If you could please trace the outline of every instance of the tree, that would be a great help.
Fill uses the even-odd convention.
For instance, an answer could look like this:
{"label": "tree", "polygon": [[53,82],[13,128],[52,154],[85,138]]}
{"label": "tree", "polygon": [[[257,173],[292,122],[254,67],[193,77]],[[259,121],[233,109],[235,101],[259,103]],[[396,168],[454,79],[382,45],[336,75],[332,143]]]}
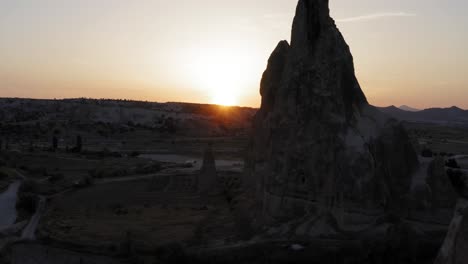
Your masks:
{"label": "tree", "polygon": [[426,148],[422,150],[421,155],[423,157],[429,157],[427,158],[433,157],[433,153],[432,150],[431,150],[427,148]]}
{"label": "tree", "polygon": [[58,139],[54,134],[52,141],[52,150],[55,151],[57,150],[58,146]]}
{"label": "tree", "polygon": [[456,159],[449,159],[448,161],[447,159],[446,165],[445,163],[446,167],[454,168],[455,169],[459,169],[460,167],[457,162]]}
{"label": "tree", "polygon": [[81,152],[82,150],[82,138],[79,134],[76,139],[76,150],[77,152]]}
{"label": "tree", "polygon": [[177,132],[176,120],[174,118],[170,117],[166,119],[165,119],[163,127],[163,129],[165,132],[173,134]]}

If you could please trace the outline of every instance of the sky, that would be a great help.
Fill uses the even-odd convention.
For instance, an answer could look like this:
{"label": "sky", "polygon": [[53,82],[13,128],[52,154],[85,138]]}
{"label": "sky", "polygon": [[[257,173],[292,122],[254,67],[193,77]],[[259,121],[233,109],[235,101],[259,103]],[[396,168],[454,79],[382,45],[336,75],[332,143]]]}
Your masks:
{"label": "sky", "polygon": [[[259,83],[271,52],[280,40],[289,40],[292,22],[297,0],[238,0],[234,1],[198,0],[165,1],[159,0],[0,0],[0,97],[57,98],[73,98],[80,97],[103,98],[231,104],[256,107],[260,105]],[[331,12],[353,53],[357,77],[370,103],[378,106],[407,105],[418,108],[458,106],[468,110],[468,18],[465,14],[468,9],[468,0],[330,0]]]}

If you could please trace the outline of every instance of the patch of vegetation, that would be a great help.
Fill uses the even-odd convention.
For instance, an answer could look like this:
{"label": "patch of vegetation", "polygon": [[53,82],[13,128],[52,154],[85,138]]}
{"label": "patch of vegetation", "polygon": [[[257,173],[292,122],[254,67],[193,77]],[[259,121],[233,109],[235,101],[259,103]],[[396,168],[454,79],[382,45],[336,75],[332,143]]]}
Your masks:
{"label": "patch of vegetation", "polygon": [[141,154],[137,151],[132,151],[129,156],[132,157],[137,157]]}
{"label": "patch of vegetation", "polygon": [[82,179],[79,180],[74,183],[74,187],[77,188],[84,188],[93,185],[93,180],[91,176],[83,176]]}
{"label": "patch of vegetation", "polygon": [[433,154],[432,150],[431,150],[427,148],[423,149],[421,152],[421,156],[424,157],[433,157],[434,154]]}
{"label": "patch of vegetation", "polygon": [[64,179],[64,175],[61,173],[55,172],[57,173],[51,173],[48,179],[49,182],[54,183],[58,182],[59,181]]}
{"label": "patch of vegetation", "polygon": [[170,243],[172,244],[165,245],[158,248],[156,250],[155,254],[160,262],[163,263],[192,263],[189,257],[185,251],[183,246],[181,244],[177,243]]}
{"label": "patch of vegetation", "polygon": [[21,169],[33,175],[38,176],[49,176],[48,171],[46,167],[30,167],[25,165],[21,165],[20,168]]}
{"label": "patch of vegetation", "polygon": [[9,177],[8,173],[4,172],[6,171],[0,170],[0,180],[1,180],[5,179]]}
{"label": "patch of vegetation", "polygon": [[139,166],[135,169],[135,173],[138,174],[144,174],[155,173],[161,171],[162,167],[161,164],[157,163],[152,163],[143,166]]}
{"label": "patch of vegetation", "polygon": [[[465,190],[466,186],[465,185],[464,174],[462,171],[458,170],[448,169],[447,171],[447,175],[449,178],[452,184],[452,185],[457,192],[462,195],[465,194],[466,196]],[[467,198],[468,198],[468,197],[464,197]]]}
{"label": "patch of vegetation", "polygon": [[35,213],[37,206],[38,197],[36,194],[30,193],[21,193],[18,195],[18,199],[16,204],[16,208],[18,211],[22,210],[31,215]]}
{"label": "patch of vegetation", "polygon": [[119,215],[127,215],[128,213],[128,209],[126,209],[123,205],[119,203],[115,203],[110,205],[110,209],[112,210],[114,214]]}
{"label": "patch of vegetation", "polygon": [[21,193],[36,193],[39,191],[39,187],[36,181],[32,180],[27,180],[23,182],[19,188],[18,192]]}
{"label": "patch of vegetation", "polygon": [[461,168],[460,167],[458,164],[458,162],[454,159],[449,159],[448,161],[447,159],[445,166],[446,164],[446,167],[457,169]]}
{"label": "patch of vegetation", "polygon": [[99,168],[92,170],[89,171],[89,175],[93,178],[106,178],[121,177],[127,175],[128,175],[128,171],[126,169],[118,168],[107,167],[105,168]]}

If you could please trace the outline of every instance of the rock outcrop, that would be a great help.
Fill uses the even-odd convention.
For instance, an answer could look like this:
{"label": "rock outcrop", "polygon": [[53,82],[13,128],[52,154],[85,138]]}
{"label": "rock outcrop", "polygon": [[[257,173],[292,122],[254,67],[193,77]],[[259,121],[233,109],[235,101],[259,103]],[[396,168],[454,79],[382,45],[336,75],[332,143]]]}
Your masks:
{"label": "rock outcrop", "polygon": [[347,210],[371,210],[384,213],[389,211],[400,213],[404,212],[405,199],[410,187],[412,173],[418,164],[417,156],[404,129],[399,122],[388,117],[369,104],[355,76],[353,60],[350,50],[329,14],[328,0],[299,0],[292,29],[291,44],[282,40],[271,55],[261,82],[262,105],[254,120],[254,130],[246,162],[244,183],[257,202],[258,219],[271,223],[283,223],[290,220],[303,218],[307,221],[316,216],[334,215],[338,223],[346,222],[344,215]]}
{"label": "rock outcrop", "polygon": [[219,192],[219,186],[214,155],[213,154],[211,145],[206,148],[204,152],[203,163],[199,174],[197,183],[198,187],[198,192],[203,195],[211,194]]}
{"label": "rock outcrop", "polygon": [[431,205],[433,209],[444,208],[450,208],[452,209],[457,202],[457,196],[455,191],[446,172],[445,164],[445,160],[442,156],[438,156],[429,164],[428,173],[426,181],[431,191]]}
{"label": "rock outcrop", "polygon": [[457,203],[452,221],[449,227],[447,235],[434,264],[458,264],[467,263],[468,257],[468,177],[460,171],[456,171],[449,175],[451,181],[458,193],[460,197]]}

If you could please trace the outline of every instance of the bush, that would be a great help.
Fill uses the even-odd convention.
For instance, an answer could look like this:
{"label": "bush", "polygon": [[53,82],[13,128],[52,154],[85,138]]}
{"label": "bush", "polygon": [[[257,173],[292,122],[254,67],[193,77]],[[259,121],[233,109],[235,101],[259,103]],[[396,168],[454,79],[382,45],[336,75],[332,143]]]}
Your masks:
{"label": "bush", "polygon": [[144,166],[139,166],[135,169],[135,173],[138,174],[144,174],[155,173],[161,171],[162,167],[161,164],[157,163],[151,163],[153,164],[142,165]]}
{"label": "bush", "polygon": [[48,180],[49,182],[54,183],[59,181],[63,179],[64,179],[64,175],[61,173],[53,173],[49,176]]}
{"label": "bush", "polygon": [[131,157],[136,157],[140,155],[141,154],[137,151],[132,151],[130,154]]}
{"label": "bush", "polygon": [[37,206],[37,202],[38,198],[37,195],[30,193],[22,193],[18,195],[18,199],[16,205],[17,210],[23,210],[30,214],[34,214],[36,210]]}
{"label": "bush", "polygon": [[446,167],[453,168],[457,169],[460,168],[460,167],[455,159],[450,159],[446,161]]}
{"label": "bush", "polygon": [[175,243],[171,243],[173,244],[168,244],[157,248],[155,254],[159,260],[163,263],[189,263],[191,262],[186,253],[183,246],[181,244]]}
{"label": "bush", "polygon": [[[33,168],[29,168],[29,170],[30,173],[35,175],[46,176],[48,175],[48,171],[47,168],[43,167],[31,167]],[[25,166],[23,164],[22,167],[24,167],[27,172],[28,170],[28,167]]]}
{"label": "bush", "polygon": [[19,189],[19,193],[37,193],[39,188],[37,182],[32,180],[25,180],[21,185]]}
{"label": "bush", "polygon": [[433,154],[432,150],[425,148],[427,149],[423,149],[421,153],[422,158],[423,157],[429,157],[427,158],[432,157],[433,157]]}
{"label": "bush", "polygon": [[93,180],[91,176],[83,176],[82,178],[74,183],[74,187],[77,188],[84,188],[92,185],[93,184]]}
{"label": "bush", "polygon": [[[466,194],[466,189],[467,187],[465,181],[463,172],[459,171],[461,170],[456,170],[448,169],[447,171],[447,175],[449,178],[454,188],[460,195],[468,195],[468,194]],[[468,197],[464,197],[467,198],[468,198]]]}

